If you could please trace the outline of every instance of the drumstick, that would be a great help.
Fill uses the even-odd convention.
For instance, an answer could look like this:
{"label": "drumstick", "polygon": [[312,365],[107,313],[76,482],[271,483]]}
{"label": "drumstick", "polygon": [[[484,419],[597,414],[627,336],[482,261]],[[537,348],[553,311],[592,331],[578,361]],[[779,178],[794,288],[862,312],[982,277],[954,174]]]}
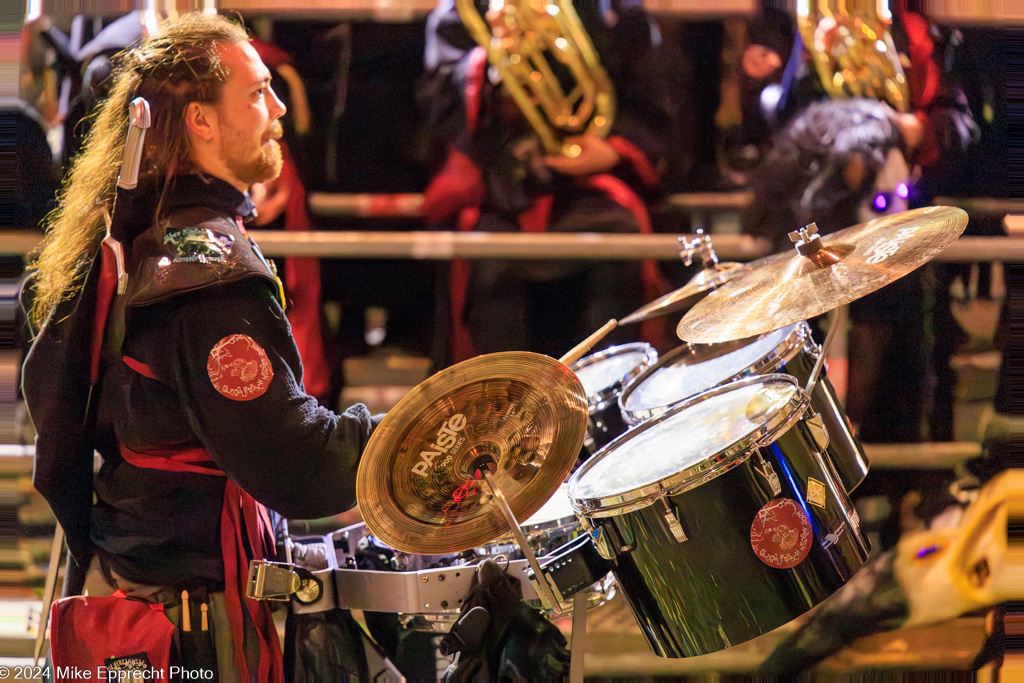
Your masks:
{"label": "drumstick", "polygon": [[208,607],[209,607],[207,603],[202,603],[200,607],[201,611],[201,631],[209,631],[208,620]]}
{"label": "drumstick", "polygon": [[183,590],[181,594],[182,600],[182,631],[186,632],[191,631],[190,611],[189,602],[189,595],[187,590]]}
{"label": "drumstick", "polygon": [[569,365],[583,357],[587,351],[613,330],[618,325],[617,320],[612,319],[559,359],[562,364]]}

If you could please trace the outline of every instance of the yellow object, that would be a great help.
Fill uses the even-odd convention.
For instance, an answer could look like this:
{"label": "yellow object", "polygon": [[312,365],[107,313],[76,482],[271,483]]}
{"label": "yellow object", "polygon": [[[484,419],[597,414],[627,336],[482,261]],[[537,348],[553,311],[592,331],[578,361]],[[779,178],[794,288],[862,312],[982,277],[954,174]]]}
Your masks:
{"label": "yellow object", "polygon": [[935,528],[906,536],[898,543],[895,573],[907,597],[909,608],[908,626],[938,622],[976,610],[1024,597],[1024,584],[1020,562],[1021,548],[1008,546],[1008,521],[1024,516],[1024,473],[1008,471],[991,480],[979,491],[977,499],[970,504],[957,525],[945,528]]}
{"label": "yellow object", "polygon": [[884,100],[899,112],[907,112],[910,108],[908,83],[898,54],[889,31],[892,19],[887,0],[797,0],[798,25],[806,48],[810,54],[825,90],[834,98],[859,97]]}
{"label": "yellow object", "polygon": [[[459,14],[474,40],[486,49],[489,62],[497,71],[510,95],[536,132],[547,152],[573,157],[580,153],[579,146],[573,149],[562,142],[566,138],[590,132],[605,138],[611,128],[616,108],[614,88],[570,0],[490,0],[490,21],[498,26],[495,36],[477,9],[473,0],[456,0]],[[575,84],[566,92],[548,59],[548,54],[569,71]]]}

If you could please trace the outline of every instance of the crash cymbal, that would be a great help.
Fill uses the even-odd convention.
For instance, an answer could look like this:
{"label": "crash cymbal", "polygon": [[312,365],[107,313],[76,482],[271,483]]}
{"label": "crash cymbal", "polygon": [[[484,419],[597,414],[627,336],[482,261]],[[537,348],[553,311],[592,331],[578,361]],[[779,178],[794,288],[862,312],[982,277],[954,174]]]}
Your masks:
{"label": "crash cymbal", "polygon": [[562,363],[546,356],[527,352],[503,352],[476,357],[451,367],[425,380],[393,408],[376,428],[362,455],[357,478],[357,500],[368,529],[385,544],[404,552],[428,554],[459,552],[481,545],[511,530],[485,483],[473,477],[482,460],[490,458],[497,464],[493,477],[518,520],[526,520],[546,502],[564,480],[579,455],[586,429],[587,399],[579,379]]}
{"label": "crash cymbal", "polygon": [[967,213],[951,207],[928,207],[880,217],[819,238],[815,229],[791,234],[798,248],[751,262],[751,270],[721,286],[693,307],[678,324],[677,333],[681,340],[700,343],[724,342],[758,335],[819,315],[860,298],[904,276],[933,258],[961,234],[967,223]]}
{"label": "crash cymbal", "polygon": [[692,306],[710,291],[748,270],[749,266],[745,264],[727,262],[718,264],[714,267],[702,270],[681,288],[655,299],[619,321],[619,326],[645,321],[652,318],[684,310]]}

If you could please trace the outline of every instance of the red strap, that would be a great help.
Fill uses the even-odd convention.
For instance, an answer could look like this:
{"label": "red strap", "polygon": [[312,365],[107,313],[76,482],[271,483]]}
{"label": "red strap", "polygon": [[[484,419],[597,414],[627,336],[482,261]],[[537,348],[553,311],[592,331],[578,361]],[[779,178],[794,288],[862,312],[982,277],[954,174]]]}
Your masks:
{"label": "red strap", "polygon": [[[320,309],[321,285],[319,259],[304,257],[288,257],[285,261],[285,288],[290,300],[287,316],[292,327],[292,334],[299,352],[303,368],[302,380],[305,390],[313,396],[322,397],[327,395],[330,372],[324,349],[320,323]],[[283,166],[279,182],[289,185],[289,196],[285,214],[285,231],[307,231],[313,229],[306,208],[306,193],[287,146],[282,143]]]}
{"label": "red strap", "polygon": [[907,74],[910,88],[911,104],[916,109],[928,107],[941,92],[941,70],[933,59],[934,43],[931,37],[927,19],[917,13],[905,12],[902,17],[908,41],[908,50],[911,64]]}
{"label": "red strap", "polygon": [[260,654],[259,681],[283,681],[283,659],[276,629],[266,604],[244,597],[249,559],[246,552],[246,541],[253,554],[252,559],[266,559],[274,554],[274,538],[266,508],[235,484],[222,470],[194,464],[198,462],[213,462],[208,452],[203,449],[190,449],[162,455],[136,453],[122,444],[119,451],[126,462],[138,467],[168,471],[196,473],[226,478],[221,518],[222,558],[224,565],[226,606],[234,644],[236,670],[246,678],[254,678],[248,674],[244,645],[244,624],[243,603],[251,617],[259,635]]}
{"label": "red strap", "polygon": [[153,380],[160,381],[159,379],[150,366],[127,355],[122,355],[122,361],[130,368],[143,376]]}
{"label": "red strap", "polygon": [[208,454],[203,451],[202,460],[188,460],[162,456],[136,453],[121,445],[121,454],[124,460],[137,467],[167,471],[180,472],[226,477],[223,471],[196,464],[196,462],[204,462],[212,464]]}
{"label": "red strap", "polygon": [[645,185],[654,186],[659,184],[660,176],[641,149],[625,138],[618,136],[609,136],[606,141],[618,152],[620,156],[631,164],[636,174]]}
{"label": "red strap", "polygon": [[486,71],[487,55],[485,48],[478,46],[469,53],[467,80],[465,92],[466,124],[467,133],[472,136],[475,132],[478,122],[481,103],[482,88]]}
{"label": "red strap", "polygon": [[645,204],[626,182],[610,174],[605,173],[582,177],[580,181],[585,186],[603,193],[611,199],[631,212],[638,224],[639,231],[644,234],[652,233],[651,222]]}
{"label": "red strap", "polygon": [[545,195],[536,199],[531,207],[527,210],[519,214],[518,219],[522,231],[534,233],[546,232],[549,223],[551,211],[554,201],[554,195]]}
{"label": "red strap", "polygon": [[[480,355],[473,346],[469,330],[464,323],[464,312],[469,276],[469,262],[465,259],[456,259],[452,261],[450,273],[450,288],[452,332],[451,346],[454,358],[457,362]],[[479,206],[463,208],[460,212],[457,226],[460,231],[470,231],[478,223],[480,215]]]}
{"label": "red strap", "polygon": [[99,378],[99,369],[107,320],[117,286],[117,270],[115,257],[113,252],[107,245],[101,244],[99,256],[101,260],[93,332],[91,346],[90,381],[94,384]]}

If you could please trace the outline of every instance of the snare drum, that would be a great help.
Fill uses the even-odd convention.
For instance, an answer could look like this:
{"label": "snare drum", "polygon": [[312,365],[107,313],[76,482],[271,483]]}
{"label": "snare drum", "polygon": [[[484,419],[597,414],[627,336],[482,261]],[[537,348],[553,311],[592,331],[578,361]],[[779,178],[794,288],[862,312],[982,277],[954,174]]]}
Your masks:
{"label": "snare drum", "polygon": [[667,657],[697,656],[742,643],[796,618],[843,586],[865,562],[868,552],[854,507],[824,456],[825,431],[795,379],[787,374],[751,377],[717,387],[673,407],[626,432],[585,463],[570,479],[570,496],[586,527],[594,530],[599,551],[614,562],[613,575],[655,653]]}
{"label": "snare drum", "polygon": [[[716,344],[684,344],[660,358],[657,362],[636,376],[620,394],[619,403],[624,421],[631,426],[664,412],[670,407],[707,389],[747,376],[780,372],[795,376],[804,387],[821,350],[811,337],[810,329],[804,321],[754,338]],[[828,450],[830,458],[846,491],[851,492],[862,482],[868,472],[868,461],[861,446],[853,435],[851,426],[830,382],[823,368],[810,396],[813,409],[820,414],[830,439]]]}
{"label": "snare drum", "polygon": [[658,360],[657,351],[647,343],[630,343],[612,347],[590,355],[574,363],[571,367],[583,385],[588,401],[588,423],[584,444],[585,451],[591,456],[602,447],[627,430],[618,402],[620,392],[630,381]]}
{"label": "snare drum", "polygon": [[[394,550],[367,533],[364,523],[344,529],[333,541],[338,566],[352,569],[363,568],[407,573],[451,567],[457,579],[463,576],[458,570],[465,570],[465,576],[473,576],[482,560],[491,559],[503,564],[518,560],[525,565],[525,556],[512,536],[499,538],[483,546],[462,552],[443,555],[417,555]],[[577,537],[581,532],[580,521],[568,496],[568,483],[563,483],[551,498],[533,515],[520,525],[535,554],[541,559]],[[463,594],[452,594],[447,603],[442,602],[430,610],[402,612],[404,628],[411,630],[446,633],[460,616]],[[588,609],[603,604],[615,596],[614,576],[609,575],[586,589]],[[540,600],[531,600],[531,604],[543,609]],[[524,568],[519,580],[528,584]],[[389,611],[382,606],[370,611]]]}

